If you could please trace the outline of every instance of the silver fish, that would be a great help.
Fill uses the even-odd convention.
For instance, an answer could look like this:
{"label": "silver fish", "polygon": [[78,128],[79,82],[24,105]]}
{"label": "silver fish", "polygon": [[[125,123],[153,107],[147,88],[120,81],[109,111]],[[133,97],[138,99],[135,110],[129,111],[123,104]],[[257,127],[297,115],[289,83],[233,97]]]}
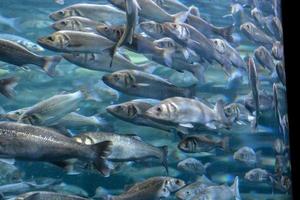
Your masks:
{"label": "silver fish", "polygon": [[58,200],[88,200],[87,198],[83,198],[78,196],[64,194],[52,192],[41,191],[38,191],[34,192],[30,192],[20,195],[15,198],[15,200],[38,200],[49,199],[54,198]]}
{"label": "silver fish", "polygon": [[56,65],[60,62],[61,58],[60,56],[41,56],[33,53],[28,50],[24,47],[20,45],[19,44],[8,40],[0,39],[0,60],[21,67],[25,67],[26,65],[33,64],[38,66],[42,68],[49,76],[53,76],[56,74],[55,69]]}
{"label": "silver fish", "polygon": [[15,94],[14,87],[16,87],[18,83],[18,78],[14,77],[9,77],[7,78],[1,78],[0,81],[0,93],[8,98],[12,98],[14,95]]}
{"label": "silver fish", "polygon": [[206,173],[206,169],[210,166],[210,163],[203,164],[201,161],[194,158],[188,158],[186,159],[181,161],[177,164],[177,168],[180,170],[181,170],[190,174],[193,174],[202,175]]}
{"label": "silver fish", "polygon": [[273,60],[273,58],[271,54],[264,46],[261,46],[256,49],[255,48],[254,54],[256,59],[262,67],[266,68],[271,72],[273,72],[275,69],[275,64]]}
{"label": "silver fish", "polygon": [[272,55],[273,55],[275,59],[279,60],[283,60],[284,58],[284,49],[282,43],[278,41],[277,41],[273,44],[272,51]]}
{"label": "silver fish", "polygon": [[244,163],[248,165],[255,165],[259,163],[260,161],[260,155],[255,152],[252,148],[245,146],[243,147],[242,147],[235,152],[234,151],[233,157],[234,159]]}
{"label": "silver fish", "polygon": [[247,172],[246,171],[245,178],[247,180],[253,182],[266,182],[270,181],[272,177],[270,173],[263,169],[260,168],[256,168],[251,170]]}

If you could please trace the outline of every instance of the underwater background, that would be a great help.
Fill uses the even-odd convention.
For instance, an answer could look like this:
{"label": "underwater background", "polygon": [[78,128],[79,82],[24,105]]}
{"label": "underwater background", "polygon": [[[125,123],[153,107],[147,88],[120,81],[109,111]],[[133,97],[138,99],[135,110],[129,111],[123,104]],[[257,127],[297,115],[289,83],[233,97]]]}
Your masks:
{"label": "underwater background", "polygon": [[[14,164],[0,163],[0,192],[4,199],[9,199],[26,192],[38,190],[51,191],[76,195],[88,198],[104,198],[108,195],[121,195],[129,186],[155,176],[168,176],[181,179],[188,185],[202,178],[202,174],[188,172],[178,169],[178,162],[191,157],[199,160],[203,163],[210,163],[203,174],[210,180],[218,185],[225,184],[229,186],[233,184],[235,177],[239,177],[239,191],[241,199],[257,200],[284,199],[291,199],[291,188],[288,139],[288,130],[282,130],[281,120],[277,120],[274,99],[274,84],[278,84],[280,88],[278,100],[281,116],[287,115],[285,85],[256,60],[259,90],[264,92],[265,96],[260,103],[264,106],[257,126],[254,131],[248,116],[245,123],[235,123],[229,130],[224,128],[213,130],[207,128],[192,131],[188,134],[211,134],[221,138],[229,137],[229,151],[217,148],[209,152],[185,153],[178,148],[178,144],[182,139],[173,131],[165,131],[155,128],[137,125],[120,119],[108,113],[106,108],[111,105],[119,104],[137,99],[145,99],[141,96],[133,96],[108,86],[101,79],[107,72],[85,69],[63,59],[56,67],[57,75],[53,77],[49,76],[36,66],[20,67],[0,60],[0,78],[15,76],[19,82],[14,88],[13,98],[8,98],[0,94],[1,121],[13,121],[4,116],[8,112],[32,106],[39,102],[55,95],[71,93],[81,90],[89,94],[89,98],[84,99],[74,111],[84,116],[95,116],[101,123],[92,126],[72,127],[55,127],[57,131],[75,136],[81,133],[92,131],[100,131],[136,135],[149,144],[156,146],[168,146],[168,174],[160,162],[155,159],[143,159],[136,161],[125,162],[108,177],[104,177],[95,171],[86,169],[75,175],[69,175],[63,169],[48,163],[17,160]],[[205,63],[206,68],[204,73],[205,83],[201,83],[191,72],[175,70],[150,60],[141,53],[133,52],[125,48],[120,48],[119,52],[127,56],[130,61],[137,65],[147,65],[153,68],[151,73],[167,80],[177,87],[189,88],[196,85],[196,97],[206,103],[209,107],[213,107],[218,99],[223,99],[226,105],[236,102],[244,102],[242,99],[252,91],[248,79],[248,72],[243,73],[243,80],[237,88],[231,87],[233,91],[229,90],[230,77],[218,63]],[[0,39],[9,39],[9,35],[19,36],[36,43],[39,38],[51,35],[55,30],[51,27],[54,21],[48,16],[54,12],[77,3],[110,4],[107,0],[95,1],[73,0],[65,0],[64,5],[51,0],[0,0]],[[260,5],[264,8],[261,2],[268,4],[274,4],[271,0],[259,1],[199,0],[178,0],[187,7],[194,6],[198,8],[201,18],[218,27],[227,27],[233,24],[234,28],[232,36],[234,41],[230,43],[248,65],[248,57],[254,56],[254,52],[261,44],[250,40],[240,29],[240,25],[248,20],[256,22],[251,14],[251,10]],[[56,182],[41,189],[33,187],[29,189],[9,192],[1,191],[1,187],[10,184],[37,181],[46,182],[51,180]],[[253,165],[248,165],[233,158],[234,153],[246,145],[255,151],[258,161]],[[253,168],[261,168],[268,172],[268,180],[250,181],[245,178],[245,174]],[[241,12],[243,22],[237,22],[235,16],[226,16],[235,11],[232,5],[237,4],[243,5],[248,3]],[[37,54],[50,56],[63,54],[44,47],[42,51],[36,52]],[[282,43],[282,39],[268,33],[276,41]],[[255,117],[256,113],[250,109],[249,116]],[[176,195],[172,194],[166,199],[176,199]],[[276,145],[285,150],[276,152]],[[276,64],[285,60],[273,59]],[[275,13],[266,11],[265,16],[270,15]],[[135,32],[144,32],[138,27]],[[223,38],[215,35],[210,38]],[[272,46],[266,48],[271,52]],[[12,25],[10,20],[15,20]],[[276,74],[276,68],[272,71]],[[235,95],[232,99],[232,91]],[[95,196],[97,190],[99,194]]]}

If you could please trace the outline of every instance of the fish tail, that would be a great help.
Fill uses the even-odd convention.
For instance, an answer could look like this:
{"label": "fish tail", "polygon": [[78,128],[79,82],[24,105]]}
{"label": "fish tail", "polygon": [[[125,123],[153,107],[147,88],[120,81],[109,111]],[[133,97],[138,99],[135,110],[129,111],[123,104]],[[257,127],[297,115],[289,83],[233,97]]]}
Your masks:
{"label": "fish tail", "polygon": [[48,57],[44,57],[45,62],[44,63],[42,67],[45,72],[50,76],[52,77],[56,75],[56,73],[55,68],[60,61],[61,61],[62,57],[60,56],[46,56]]}
{"label": "fish tail", "polygon": [[193,74],[198,80],[199,81],[198,84],[201,85],[205,84],[206,81],[204,72],[205,72],[206,69],[205,66],[201,65],[202,64],[197,64],[192,70],[194,71],[192,72]]}
{"label": "fish tail", "polygon": [[172,15],[173,19],[174,22],[177,23],[183,23],[187,20],[189,13],[190,15],[191,9],[190,7],[189,11],[186,11],[180,12],[176,14]]}
{"label": "fish tail", "polygon": [[167,174],[169,173],[168,166],[168,146],[164,146],[160,147],[160,148],[162,152],[162,155],[160,159],[163,166],[165,167]]}
{"label": "fish tail", "polygon": [[108,177],[110,173],[111,168],[108,164],[106,160],[107,156],[109,156],[111,152],[112,141],[104,141],[93,145],[91,145],[91,149],[96,153],[96,157],[94,161],[94,165],[95,167],[103,176]]}
{"label": "fish tail", "polygon": [[114,54],[115,56],[118,46],[118,42],[117,44],[113,46],[110,52],[111,59],[109,67],[111,68],[113,64]]}
{"label": "fish tail", "polygon": [[237,175],[234,180],[234,182],[231,187],[231,189],[234,195],[235,199],[236,200],[241,200],[239,189],[239,179]]}
{"label": "fish tail", "polygon": [[21,27],[20,24],[20,18],[11,18],[9,22],[10,27],[11,27],[18,32],[22,32],[21,28],[19,27]]}
{"label": "fish tail", "polygon": [[14,77],[8,77],[10,78],[5,78],[1,80],[0,81],[0,93],[8,98],[12,98],[13,97],[15,93],[14,88],[17,84],[18,78]]}
{"label": "fish tail", "polygon": [[217,33],[221,35],[223,37],[229,42],[233,42],[234,41],[233,38],[232,34],[233,34],[234,29],[234,25],[230,25],[230,26],[219,28],[217,29]]}
{"label": "fish tail", "polygon": [[171,67],[172,65],[172,56],[175,50],[176,49],[170,48],[165,48],[163,52],[164,63],[168,66]]}

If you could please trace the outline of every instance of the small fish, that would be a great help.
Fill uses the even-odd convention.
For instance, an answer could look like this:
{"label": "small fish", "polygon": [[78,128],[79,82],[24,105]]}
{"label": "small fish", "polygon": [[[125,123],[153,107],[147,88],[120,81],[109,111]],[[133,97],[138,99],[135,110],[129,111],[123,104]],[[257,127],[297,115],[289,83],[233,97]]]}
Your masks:
{"label": "small fish", "polygon": [[[91,145],[96,144],[100,142],[107,141],[112,141],[111,154],[107,157],[109,161],[116,162],[135,161],[147,158],[158,158],[165,168],[168,173],[167,155],[168,153],[168,146],[156,147],[151,145],[144,142],[139,138],[134,136],[120,135],[112,133],[98,132],[90,132],[88,133],[81,134],[75,137],[76,141],[87,145]],[[107,172],[106,176],[109,176],[109,172]]]}
{"label": "small fish", "polygon": [[272,179],[272,175],[264,169],[258,168],[254,168],[256,169],[253,169],[249,171],[245,174],[245,179],[252,182],[270,182]]}
{"label": "small fish", "polygon": [[0,36],[1,39],[9,40],[17,43],[28,49],[29,51],[40,52],[45,50],[39,45],[23,37],[16,35],[1,33]]}
{"label": "small fish", "polygon": [[14,77],[9,77],[7,78],[1,78],[0,81],[0,93],[8,98],[12,98],[13,97],[15,93],[14,88],[17,86],[18,82],[18,78]]}
{"label": "small fish", "polygon": [[52,13],[48,16],[53,20],[56,21],[69,17],[73,16],[77,16],[81,17],[88,18],[97,22],[99,22],[107,24],[118,25],[122,25],[126,23],[126,16],[125,12],[121,11],[118,9],[110,5],[89,4],[85,3],[77,3],[79,4],[74,4]]}
{"label": "small fish", "polygon": [[56,65],[60,62],[61,58],[60,56],[41,56],[33,53],[17,43],[8,40],[0,39],[0,60],[23,68],[27,65],[32,64],[36,65],[42,68],[49,76],[53,76],[56,74],[55,69]]}
{"label": "small fish", "polygon": [[101,53],[105,50],[107,50],[113,47],[114,43],[106,38],[97,34],[93,33],[77,31],[58,31],[49,36],[45,37],[42,37],[38,39],[38,44],[50,50],[60,52],[68,52],[73,53],[71,52],[90,53]]}
{"label": "small fish", "polygon": [[275,64],[273,60],[273,58],[271,54],[264,46],[261,46],[256,49],[255,48],[254,54],[256,59],[262,67],[266,68],[271,72],[273,72],[275,69]]}
{"label": "small fish", "polygon": [[20,25],[20,18],[8,18],[4,16],[3,17],[0,13],[0,24],[4,24],[10,27],[18,32],[21,32]]}
{"label": "small fish", "polygon": [[239,180],[237,176],[234,180],[234,182],[230,187],[226,185],[209,186],[209,187],[204,188],[204,190],[199,193],[192,198],[190,199],[193,200],[200,200],[204,199],[215,200],[241,200],[240,194],[239,191]]}
{"label": "small fish", "polygon": [[62,94],[56,95],[42,101],[41,101],[27,109],[21,115],[18,120],[20,122],[27,123],[35,125],[50,125],[58,121],[65,116],[70,113],[74,111],[78,108],[80,102],[84,99],[84,94],[80,91],[78,91],[73,93],[67,94]]}
{"label": "small fish", "polygon": [[256,119],[252,125],[252,127],[256,129],[258,125],[258,121],[260,117],[260,102],[258,86],[258,78],[256,66],[254,61],[252,57],[250,57],[248,63],[248,72],[249,82],[251,89],[253,100],[255,108],[255,115]]}
{"label": "small fish", "polygon": [[15,198],[15,200],[36,200],[51,199],[56,198],[54,199],[65,200],[88,200],[87,198],[83,198],[78,196],[64,194],[52,192],[41,191],[37,191],[35,192],[30,192],[20,195]]}
{"label": "small fish", "polygon": [[151,119],[151,120],[166,124],[178,125],[183,127],[192,128],[200,126],[204,126],[210,129],[225,128],[230,128],[230,122],[226,117],[224,111],[223,101],[219,100],[216,104],[214,110],[202,102],[197,100],[181,97],[172,97],[174,98],[169,98],[162,101],[157,105],[153,107],[146,111],[145,116]]}
{"label": "small fish", "polygon": [[101,23],[91,20],[92,19],[76,16],[71,16],[73,17],[68,17],[55,22],[54,24],[53,22],[52,28],[57,31],[64,30],[79,31],[88,32],[92,32],[96,33],[96,26],[105,24]]}
{"label": "small fish", "polygon": [[288,154],[284,154],[286,155],[276,155],[275,159],[275,163],[274,170],[276,175],[281,175],[289,173],[291,171],[291,167],[289,158]]}
{"label": "small fish", "polygon": [[235,152],[234,151],[233,157],[234,159],[244,163],[251,166],[252,165],[256,165],[260,163],[260,152],[258,153],[255,152],[252,148],[245,146],[243,147],[242,147]]}
{"label": "small fish", "polygon": [[262,30],[257,27],[252,23],[250,22],[249,22],[242,24],[240,27],[240,29],[248,39],[257,44],[259,44],[263,45],[268,48],[272,46],[275,41],[275,40],[262,31]]}
{"label": "small fish", "polygon": [[113,52],[111,53],[112,57],[110,67],[111,67],[113,62],[114,56],[118,48],[128,42],[130,44],[132,44],[133,40],[134,32],[135,34],[136,25],[138,22],[138,14],[139,10],[141,10],[137,1],[138,0],[125,0],[125,6],[127,22],[125,29],[121,37],[115,45],[111,51]]}
{"label": "small fish", "polygon": [[201,161],[194,158],[188,158],[187,159],[180,161],[177,165],[177,167],[180,171],[181,170],[190,174],[193,174],[202,175],[206,173],[206,169],[210,166],[211,163],[209,163],[203,164]]}
{"label": "small fish", "polygon": [[289,148],[289,146],[284,143],[284,141],[278,138],[273,142],[273,148],[275,152],[275,153],[280,154],[284,154]]}
{"label": "small fish", "polygon": [[0,154],[2,158],[13,158],[22,160],[51,162],[56,164],[63,165],[64,160],[76,158],[85,162],[92,162],[95,166],[97,170],[104,174],[106,170],[105,159],[110,153],[111,141],[106,141],[91,146],[78,143],[71,138],[69,138],[55,131],[46,128],[13,122],[0,122],[0,139],[1,143]]}
{"label": "small fish", "polygon": [[184,138],[183,139],[178,145],[178,148],[184,152],[189,153],[206,152],[210,152],[217,148],[219,148],[225,151],[229,151],[229,138],[227,137],[222,138],[220,137],[209,134],[200,134],[198,135],[189,135]]}
{"label": "small fish", "polygon": [[285,86],[286,86],[286,74],[284,64],[281,62],[280,62],[276,64],[276,72],[279,79],[281,83]]}
{"label": "small fish", "polygon": [[49,188],[52,188],[50,189],[61,194],[74,195],[76,195],[82,197],[89,197],[89,194],[85,190],[78,186],[74,185],[67,184],[63,182],[62,183],[55,185]]}
{"label": "small fish", "polygon": [[121,70],[110,74],[104,75],[102,78],[103,82],[109,86],[117,90],[129,95],[142,97],[147,98],[160,99],[164,99],[176,96],[190,97],[194,96],[194,92],[193,88],[181,88],[177,87],[166,80],[158,76],[152,74],[134,70]]}

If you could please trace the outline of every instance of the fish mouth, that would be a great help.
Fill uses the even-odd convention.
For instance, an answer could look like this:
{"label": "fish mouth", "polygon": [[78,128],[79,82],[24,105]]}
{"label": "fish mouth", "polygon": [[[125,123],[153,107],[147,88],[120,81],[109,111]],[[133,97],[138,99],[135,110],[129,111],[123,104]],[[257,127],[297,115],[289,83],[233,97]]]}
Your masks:
{"label": "fish mouth", "polygon": [[49,17],[50,19],[54,21],[60,20],[58,19],[60,18],[56,16],[56,12],[52,13],[49,15]]}
{"label": "fish mouth", "polygon": [[109,74],[106,74],[108,75],[104,75],[102,78],[102,80],[105,84],[109,84]]}

